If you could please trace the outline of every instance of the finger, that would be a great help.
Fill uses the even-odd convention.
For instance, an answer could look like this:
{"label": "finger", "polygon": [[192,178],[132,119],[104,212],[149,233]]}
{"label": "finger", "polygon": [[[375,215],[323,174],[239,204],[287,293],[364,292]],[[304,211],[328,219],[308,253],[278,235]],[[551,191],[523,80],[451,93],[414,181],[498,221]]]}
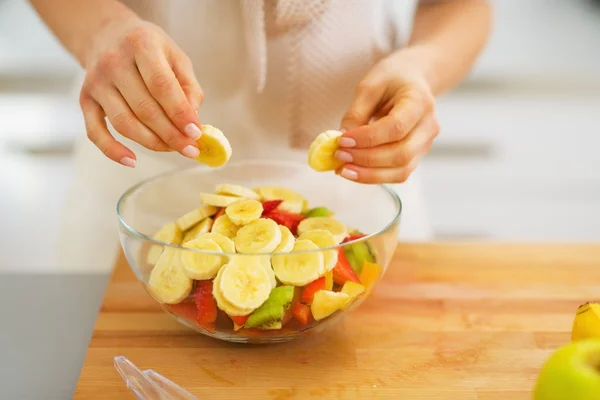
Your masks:
{"label": "finger", "polygon": [[433,138],[439,133],[439,128],[435,116],[432,114],[420,121],[404,140],[385,144],[371,148],[351,149],[337,150],[335,156],[338,160],[360,166],[367,167],[400,167],[405,166],[410,163],[412,159],[425,153],[431,145]]}
{"label": "finger", "polygon": [[418,157],[413,159],[410,163],[403,167],[389,168],[371,168],[363,167],[352,164],[348,164],[344,166],[339,175],[349,180],[367,184],[388,183],[401,183],[405,182],[416,168],[421,157]]}
{"label": "finger", "polygon": [[392,108],[388,115],[376,121],[369,125],[365,125],[345,132],[339,141],[340,147],[353,148],[370,148],[384,144],[399,141],[406,137],[428,110],[425,104],[418,100],[413,98],[406,98]]}
{"label": "finger", "polygon": [[[168,117],[179,131],[184,133],[193,138],[198,138],[201,134],[199,127],[200,123],[196,110],[191,105],[166,58],[162,53],[148,51],[144,50],[136,54],[136,62],[140,73],[146,86],[151,94],[158,102]],[[171,132],[169,135],[169,140],[182,144],[181,140]],[[193,144],[187,141],[189,145]]]}
{"label": "finger", "polygon": [[342,130],[350,130],[369,123],[370,120],[385,91],[385,86],[373,84],[368,81],[362,81],[356,88],[354,97],[350,106],[342,118],[341,127]]}
{"label": "finger", "polygon": [[108,130],[104,118],[104,112],[98,103],[88,97],[83,97],[80,101],[81,106],[88,138],[103,152],[105,156],[114,161],[126,166],[133,168],[136,164],[136,156],[132,151],[122,144],[115,140]]}
{"label": "finger", "polygon": [[94,94],[95,98],[102,107],[114,129],[122,135],[134,141],[151,150],[158,151],[168,151],[169,147],[163,140],[142,123],[132,111],[123,97],[116,87],[111,87]]}
{"label": "finger", "polygon": [[173,52],[171,56],[172,60],[171,66],[172,64],[173,71],[193,109],[197,111],[204,99],[204,93],[196,78],[192,64],[187,56],[181,52]]}

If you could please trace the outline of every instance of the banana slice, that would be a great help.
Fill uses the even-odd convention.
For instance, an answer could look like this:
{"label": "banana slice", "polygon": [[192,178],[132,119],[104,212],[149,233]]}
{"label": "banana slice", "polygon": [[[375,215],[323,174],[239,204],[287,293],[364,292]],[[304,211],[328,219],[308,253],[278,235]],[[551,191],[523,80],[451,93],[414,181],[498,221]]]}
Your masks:
{"label": "banana slice", "polygon": [[[222,255],[210,254],[184,250],[180,252],[180,258],[184,272],[190,279],[203,280],[214,278],[219,270],[227,260]],[[222,250],[214,240],[203,238],[198,238],[184,244],[183,247],[214,252],[222,252]]]}
{"label": "banana slice", "polygon": [[[317,229],[311,230],[305,232],[298,237],[299,240],[309,240],[315,244],[320,248],[324,248],[336,246],[338,245],[338,243],[330,231],[322,229]],[[327,250],[322,252],[324,261],[324,269],[321,273],[321,276],[334,268],[337,263],[338,257],[338,251],[334,250]]]}
{"label": "banana slice", "polygon": [[221,278],[224,271],[226,267],[222,267],[217,274],[213,282],[213,297],[215,298],[218,308],[223,311],[227,314],[231,316],[243,316],[248,315],[254,311],[250,308],[240,308],[235,306],[225,299],[222,293],[221,288]]}
{"label": "banana slice", "polygon": [[275,255],[270,259],[277,279],[284,284],[299,286],[303,286],[319,278],[324,268],[324,260],[323,253],[319,251],[313,251],[295,254],[293,252],[311,250],[318,250],[319,247],[310,240],[296,240],[291,254],[287,255]]}
{"label": "banana slice", "polygon": [[295,240],[295,237],[287,227],[283,225],[278,225],[281,232],[281,241],[280,243],[273,252],[276,253],[282,253],[291,252],[293,248]]}
{"label": "banana slice", "polygon": [[229,205],[225,210],[226,214],[235,225],[245,225],[261,217],[263,210],[262,203],[256,200],[250,199],[241,199]]}
{"label": "banana slice", "polygon": [[225,136],[222,131],[210,125],[201,125],[200,128],[203,134],[196,140],[199,151],[199,155],[195,160],[201,163],[213,167],[218,167],[227,163],[231,156],[232,152],[231,146],[228,140]]}
{"label": "banana slice", "polygon": [[299,223],[297,231],[299,236],[305,232],[312,230],[320,229],[329,231],[333,236],[337,242],[338,245],[340,243],[347,237],[348,233],[346,226],[339,221],[331,217],[311,217],[303,220]]}
{"label": "banana slice", "polygon": [[176,223],[180,230],[185,231],[198,223],[204,219],[213,216],[218,212],[217,208],[211,205],[206,205],[199,208],[193,210],[187,213],[178,219]]}
{"label": "banana slice", "polygon": [[338,148],[338,140],[342,133],[342,132],[335,130],[328,130],[318,135],[309,147],[308,156],[308,164],[314,171],[321,172],[335,170],[343,166],[344,162],[337,160],[334,155]]}
{"label": "banana slice", "polygon": [[173,261],[178,256],[176,248],[166,247],[160,256],[150,275],[148,286],[150,291],[161,303],[168,304],[176,304],[181,302],[190,294],[193,284],[193,280],[188,277],[183,271],[178,263]]}
{"label": "banana slice", "polygon": [[271,219],[259,218],[240,228],[235,237],[234,241],[237,251],[241,253],[270,253],[280,244],[282,235],[277,223]]}
{"label": "banana slice", "polygon": [[[165,225],[158,230],[153,237],[155,239],[160,241],[177,245],[181,244],[182,238],[182,232],[174,221]],[[159,245],[152,245],[148,251],[146,259],[149,264],[154,265],[158,260],[163,250],[163,246]]]}
{"label": "banana slice", "polygon": [[227,215],[222,215],[215,220],[212,227],[211,232],[218,233],[232,239],[236,237],[237,233],[240,228],[241,227],[233,223]]}
{"label": "banana slice", "polygon": [[235,202],[239,200],[239,197],[231,196],[219,195],[211,193],[200,193],[200,202],[207,205],[218,207],[226,207]]}
{"label": "banana slice", "polygon": [[221,184],[216,186],[215,194],[230,196],[234,196],[256,200],[260,201],[261,197],[254,191],[250,189],[243,186],[231,184]]}
{"label": "banana slice", "polygon": [[240,259],[238,257],[224,267],[220,282],[220,288],[224,298],[234,306],[241,309],[256,309],[267,300],[272,288],[272,285],[266,270],[259,267],[260,260],[253,262],[235,262]]}
{"label": "banana slice", "polygon": [[269,277],[271,284],[272,288],[276,288],[277,284],[276,278],[271,264],[271,257],[268,255],[237,255],[229,259],[235,258],[235,263],[244,263],[256,265],[263,267],[266,271]]}
{"label": "banana slice", "polygon": [[210,232],[202,234],[198,237],[204,239],[209,239],[213,241],[220,247],[223,252],[228,253],[235,253],[235,246],[233,241],[228,237],[219,233],[215,232]]}
{"label": "banana slice", "polygon": [[208,232],[210,232],[213,222],[213,218],[209,217],[203,220],[195,226],[186,232],[181,243],[185,244],[185,243],[195,239]]}
{"label": "banana slice", "polygon": [[256,256],[261,260],[261,264],[265,269],[269,278],[272,288],[273,290],[277,285],[276,277],[275,275],[271,264],[270,257],[271,256]]}
{"label": "banana slice", "polygon": [[301,213],[308,208],[308,201],[300,194],[290,189],[284,187],[270,186],[262,186],[254,189],[264,200],[282,200],[282,202],[278,208],[282,210],[294,213]]}

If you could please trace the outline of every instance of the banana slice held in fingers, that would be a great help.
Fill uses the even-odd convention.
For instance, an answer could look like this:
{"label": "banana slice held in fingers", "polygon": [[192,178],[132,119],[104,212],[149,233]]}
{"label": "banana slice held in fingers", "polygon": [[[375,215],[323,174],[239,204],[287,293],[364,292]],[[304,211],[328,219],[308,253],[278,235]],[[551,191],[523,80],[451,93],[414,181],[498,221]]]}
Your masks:
{"label": "banana slice held in fingers", "polygon": [[216,186],[215,193],[221,195],[234,196],[251,199],[260,201],[261,199],[260,195],[251,189],[240,185],[230,184],[220,184]]}
{"label": "banana slice held in fingers", "polygon": [[225,214],[217,218],[214,222],[212,227],[211,232],[218,233],[231,239],[235,238],[240,227],[232,222],[229,217]]}
{"label": "banana slice held in fingers", "polygon": [[218,167],[227,163],[231,156],[232,152],[231,146],[228,140],[225,136],[222,131],[210,125],[201,125],[200,127],[202,134],[196,141],[199,150],[199,154],[196,161],[211,167]]}
{"label": "banana slice held in fingers", "polygon": [[263,212],[263,207],[261,202],[251,199],[240,199],[226,207],[225,213],[235,225],[245,225],[260,218]]}
{"label": "banana slice held in fingers", "polygon": [[[180,259],[184,273],[191,279],[202,280],[210,279],[214,278],[219,270],[226,261],[225,257],[221,255],[191,251],[180,250]],[[210,239],[204,238],[198,238],[184,244],[183,247],[200,250],[218,253],[223,251],[216,242]]]}
{"label": "banana slice held in fingers", "polygon": [[[287,255],[276,255],[272,256],[271,261],[274,272],[278,280],[284,284],[299,286],[303,286],[319,278],[324,268],[324,261],[323,252],[317,250],[320,248],[310,240],[296,240],[291,254]],[[303,252],[299,253],[294,254],[294,252]]]}
{"label": "banana slice held in fingers", "polygon": [[234,306],[240,309],[256,309],[267,299],[272,288],[272,284],[265,268],[260,266],[260,259],[253,262],[246,262],[240,258],[235,258],[224,266],[220,281],[220,285],[221,293],[226,301],[230,302]]}
{"label": "banana slice held in fingers", "polygon": [[282,235],[278,225],[274,220],[263,218],[259,218],[240,228],[235,237],[234,241],[237,251],[241,253],[271,253],[280,244]]}
{"label": "banana slice held in fingers", "polygon": [[[338,243],[330,231],[322,229],[316,229],[307,231],[300,235],[298,239],[300,240],[304,239],[309,240],[315,244],[320,248],[327,248],[337,246]],[[338,260],[338,250],[323,250],[324,270],[321,272],[321,276],[334,268]]]}
{"label": "banana slice held in fingers", "polygon": [[180,263],[176,262],[176,259],[179,255],[176,248],[169,247],[165,247],[156,264],[152,270],[149,278],[148,287],[150,291],[161,303],[168,304],[177,304],[184,300],[190,293],[193,285],[193,280],[188,277],[181,268]]}
{"label": "banana slice held in fingers", "polygon": [[307,218],[301,221],[298,226],[298,235],[301,235],[306,232],[312,230],[326,230],[330,232],[336,240],[338,244],[340,243],[347,237],[348,233],[347,227],[341,222],[331,217],[310,217],[312,218]]}
{"label": "banana slice held in fingers", "polygon": [[335,158],[335,153],[339,147],[338,140],[342,136],[342,131],[332,130],[328,130],[318,135],[309,147],[308,156],[308,164],[314,171],[321,172],[336,170],[344,165],[344,162],[340,161]]}

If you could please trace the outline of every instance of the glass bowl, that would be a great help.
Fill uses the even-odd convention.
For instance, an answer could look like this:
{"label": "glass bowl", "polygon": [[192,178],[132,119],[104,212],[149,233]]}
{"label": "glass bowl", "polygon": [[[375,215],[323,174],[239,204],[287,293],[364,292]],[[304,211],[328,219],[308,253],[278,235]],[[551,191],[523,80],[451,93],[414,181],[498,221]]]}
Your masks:
{"label": "glass bowl", "polygon": [[[202,334],[222,340],[241,343],[263,343],[284,342],[301,336],[319,332],[334,324],[362,303],[387,269],[396,248],[402,204],[397,194],[384,185],[359,184],[341,178],[332,173],[317,173],[305,164],[285,161],[247,160],[216,168],[198,165],[155,176],[128,189],[118,201],[117,212],[121,245],[130,267],[151,296],[170,314],[180,322]],[[224,213],[225,207],[214,207],[203,214],[194,210],[208,210],[200,200],[201,193],[215,194],[218,184],[240,185],[263,195],[258,200],[263,207],[261,218],[287,226],[294,235],[290,243],[298,244],[297,235],[302,234],[302,242],[311,241],[321,246],[305,246],[255,253],[236,251],[240,234],[222,228],[229,213]],[[189,244],[203,238],[210,230],[231,238],[228,246],[210,247]],[[280,191],[260,192],[265,187],[283,187],[292,190],[302,197],[301,210],[287,196],[280,204],[275,197],[284,197]],[[314,229],[335,238],[335,242],[320,242],[312,237]],[[334,219],[344,224],[347,232],[342,235],[331,226],[322,221]],[[316,270],[319,278],[306,283],[307,277]],[[251,242],[261,243],[264,238],[257,234]],[[270,278],[270,286],[265,283],[265,271]],[[277,226],[283,239],[284,228]]]}

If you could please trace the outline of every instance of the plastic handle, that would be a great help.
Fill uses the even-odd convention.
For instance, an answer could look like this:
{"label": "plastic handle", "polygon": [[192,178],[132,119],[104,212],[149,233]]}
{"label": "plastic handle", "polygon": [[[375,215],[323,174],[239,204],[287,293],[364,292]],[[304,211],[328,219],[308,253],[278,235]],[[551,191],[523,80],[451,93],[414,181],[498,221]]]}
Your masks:
{"label": "plastic handle", "polygon": [[198,398],[180,386],[176,384],[168,379],[157,373],[153,370],[149,369],[150,370],[144,370],[143,374],[151,380],[158,386],[168,395],[174,399],[181,400],[199,400]]}

